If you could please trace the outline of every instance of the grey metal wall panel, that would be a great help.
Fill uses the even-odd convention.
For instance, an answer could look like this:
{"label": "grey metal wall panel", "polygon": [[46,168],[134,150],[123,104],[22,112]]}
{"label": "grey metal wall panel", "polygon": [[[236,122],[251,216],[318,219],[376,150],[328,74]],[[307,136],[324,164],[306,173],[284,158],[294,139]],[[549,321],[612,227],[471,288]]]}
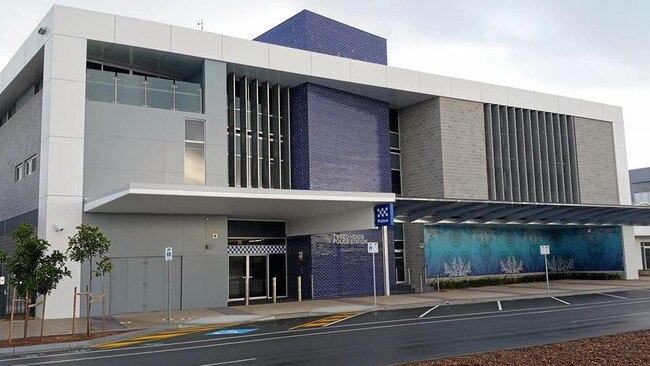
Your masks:
{"label": "grey metal wall panel", "polygon": [[[41,162],[40,152],[41,138],[42,93],[40,92],[23,105],[5,124],[0,127],[0,221],[8,219],[38,209],[39,181]],[[37,168],[36,172],[25,177],[20,182],[15,182],[15,167],[33,155],[37,155]]]}
{"label": "grey metal wall panel", "polygon": [[493,127],[492,129],[494,145],[494,155],[496,172],[495,173],[495,180],[496,200],[505,200],[505,181],[503,155],[502,139],[501,126],[501,116],[498,106],[492,106],[492,115]]}
{"label": "grey metal wall panel", "polygon": [[240,156],[240,177],[235,179],[238,180],[241,187],[248,187],[248,157],[250,154],[248,143],[248,132],[250,128],[250,110],[251,112],[249,91],[248,78],[242,75],[239,80],[239,91],[240,111],[239,110],[240,121],[239,152]]}
{"label": "grey metal wall panel", "polygon": [[228,111],[227,117],[228,125],[228,168],[229,186],[235,186],[236,176],[236,145],[237,147],[235,122],[236,118],[235,97],[236,83],[235,74],[230,74],[227,79]]}
{"label": "grey metal wall panel", "polygon": [[[489,104],[484,104],[486,152],[489,190],[494,189],[496,199],[532,202],[545,202],[580,203],[579,194],[574,193],[573,180],[573,164],[571,159],[577,157],[573,150],[574,138],[572,132],[572,117],[564,115]],[[503,165],[503,181],[500,183],[500,161]],[[493,157],[489,156],[491,151],[494,152]]]}
{"label": "grey metal wall panel", "polygon": [[146,281],[146,264],[144,258],[138,257],[134,258],[127,258],[127,274],[128,278],[126,286],[127,290],[126,291],[127,307],[126,312],[142,312],[146,307],[146,298],[144,289]]}
{"label": "grey metal wall panel", "polygon": [[559,114],[552,114],[553,118],[554,132],[553,136],[555,147],[556,164],[556,168],[558,187],[558,199],[560,203],[566,203],[566,195],[564,177],[564,167],[562,147],[561,126],[560,128]]}
{"label": "grey metal wall panel", "polygon": [[250,102],[251,110],[251,118],[250,122],[251,136],[251,144],[250,148],[251,162],[251,187],[256,188],[260,187],[260,176],[259,172],[260,156],[259,147],[260,121],[261,107],[260,109],[259,86],[258,79],[255,79],[250,82],[250,94],[251,104]]}
{"label": "grey metal wall panel", "polygon": [[262,116],[261,120],[262,140],[262,158],[263,162],[262,171],[262,188],[271,188],[271,168],[270,164],[271,150],[271,141],[270,137],[271,129],[271,109],[270,111],[271,97],[270,84],[267,82],[263,82],[260,95],[261,96]]}
{"label": "grey metal wall panel", "polygon": [[109,314],[115,314],[126,313],[128,308],[127,304],[128,302],[128,288],[129,284],[128,269],[128,258],[112,258],[111,261],[113,265],[113,269],[110,274],[110,287],[106,289],[109,290]]}
{"label": "grey metal wall panel", "polygon": [[290,128],[291,125],[290,120],[290,89],[286,87],[281,90],[281,115],[282,119],[281,128],[282,140],[281,157],[282,161],[281,178],[281,188],[286,189],[291,189],[291,142],[290,135],[291,137]]}
{"label": "grey metal wall panel", "polygon": [[[185,284],[182,288],[182,301],[184,309],[190,309],[199,308],[204,307],[206,295],[205,286],[207,282],[217,280],[212,278],[206,278],[206,260],[204,256],[184,256],[183,260],[182,277]],[[227,277],[220,280],[223,281],[227,281]]]}
{"label": "grey metal wall panel", "polygon": [[281,155],[280,134],[280,129],[281,125],[280,118],[281,104],[280,97],[280,85],[277,84],[272,86],[270,96],[270,108],[272,116],[271,119],[271,133],[273,138],[271,144],[271,157],[272,161],[271,170],[271,188],[280,188],[281,184],[281,168],[280,159]]}
{"label": "grey metal wall panel", "polygon": [[496,186],[495,175],[496,169],[495,165],[493,133],[492,132],[493,128],[491,106],[490,104],[485,104],[484,108],[485,118],[485,129],[486,151],[487,168],[488,182],[488,191],[490,200],[496,200]]}
{"label": "grey metal wall panel", "polygon": [[571,167],[571,173],[572,189],[575,202],[581,202],[580,193],[580,189],[578,173],[576,144],[575,133],[574,119],[571,115],[567,119],[567,131],[569,138],[569,144]]}

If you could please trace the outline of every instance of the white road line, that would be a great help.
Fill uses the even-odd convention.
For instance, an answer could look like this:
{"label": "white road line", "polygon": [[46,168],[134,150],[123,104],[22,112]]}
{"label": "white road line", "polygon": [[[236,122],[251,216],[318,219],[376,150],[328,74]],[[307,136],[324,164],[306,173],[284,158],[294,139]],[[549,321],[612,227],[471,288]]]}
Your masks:
{"label": "white road line", "polygon": [[338,320],[331,323],[329,323],[323,326],[323,328],[326,327],[330,326],[355,317],[368,313],[370,311],[365,311],[367,312],[361,312],[345,318],[341,319]]}
{"label": "white road line", "polygon": [[626,314],[611,316],[605,317],[601,317],[585,319],[576,320],[572,320],[571,323],[575,323],[588,322],[600,320],[616,318],[625,317],[636,316],[650,314],[650,312],[642,312],[640,313]]}
{"label": "white road line", "polygon": [[425,317],[428,314],[432,311],[438,308],[441,305],[435,305],[435,306],[429,309],[419,316],[419,318]]}
{"label": "white road line", "polygon": [[628,299],[627,297],[605,293],[597,293],[595,294],[611,297],[625,300],[629,300]]}
{"label": "white road line", "polygon": [[[92,356],[91,352],[87,357],[19,364],[13,366],[25,366],[68,363],[100,359],[128,357],[142,355],[184,351],[199,349],[211,348],[269,341],[293,338],[298,338],[373,330],[393,328],[399,328],[411,326],[418,326],[430,324],[467,321],[530,315],[552,313],[613,306],[620,306],[620,303],[609,303],[609,304],[585,306],[567,307],[523,313],[506,313],[474,317],[455,319],[448,319],[430,320],[401,324],[381,325],[377,326],[348,329],[337,329],[333,330],[303,333],[283,331],[274,333],[267,333],[267,335],[278,335],[273,337],[225,342],[173,348],[174,343],[157,345],[160,347],[167,347],[163,349],[130,353],[113,354],[102,356]],[[632,301],[627,304],[637,304],[650,302],[646,300],[644,301]],[[62,355],[44,355],[40,358],[46,357],[49,358]],[[175,344],[196,343],[201,341],[195,341],[191,342],[180,342]],[[142,348],[144,347],[133,347],[125,350],[127,351]],[[98,353],[103,351],[97,351],[93,353]],[[411,320],[417,320],[417,318]]]}
{"label": "white road line", "polygon": [[[428,318],[433,320],[423,321],[419,318],[397,319],[356,324],[344,324],[326,332],[318,331],[314,332],[314,329],[309,329],[289,331],[281,331],[251,335],[242,335],[228,338],[228,340],[242,339],[273,335],[278,337],[245,340],[228,343],[215,343],[224,339],[203,339],[199,340],[152,344],[131,347],[127,350],[149,349],[165,347],[165,350],[140,352],[144,354],[167,352],[228,345],[269,340],[317,335],[344,332],[358,331],[415,325],[486,319],[527,315],[572,311],[627,305],[632,305],[650,303],[650,298],[641,298],[622,303],[618,301],[604,301],[570,307],[560,306],[547,308],[543,307],[520,310],[505,310],[500,313],[494,311],[452,315],[447,315]],[[44,354],[31,357],[31,361],[41,358],[47,358],[73,356],[79,355],[78,351],[52,354]],[[125,349],[108,349],[106,350],[92,350],[87,355],[121,352]],[[0,359],[0,364],[7,362],[16,362],[24,359],[23,355],[11,358]],[[350,329],[340,329],[353,326],[366,325],[378,325],[381,324],[388,324],[383,326],[365,327]],[[180,346],[203,343],[214,343],[205,345],[171,348],[175,346]],[[130,354],[101,356],[98,358],[123,357]],[[50,361],[44,364],[76,361],[75,360]],[[394,325],[390,323],[407,322],[411,323]],[[470,316],[466,318],[453,319],[460,316]],[[26,365],[35,365],[44,363],[23,364]],[[284,334],[289,334],[285,337],[280,336]]]}
{"label": "white road line", "polygon": [[255,358],[247,358],[249,359],[245,359],[229,361],[214,363],[198,365],[201,366],[212,366],[225,365],[239,363],[255,361],[257,359]]}
{"label": "white road line", "polygon": [[502,308],[502,306],[501,301],[497,301],[498,309],[500,311],[504,310]]}
{"label": "white road line", "polygon": [[551,296],[551,299],[553,299],[564,304],[569,305],[570,305],[570,303],[561,299]]}

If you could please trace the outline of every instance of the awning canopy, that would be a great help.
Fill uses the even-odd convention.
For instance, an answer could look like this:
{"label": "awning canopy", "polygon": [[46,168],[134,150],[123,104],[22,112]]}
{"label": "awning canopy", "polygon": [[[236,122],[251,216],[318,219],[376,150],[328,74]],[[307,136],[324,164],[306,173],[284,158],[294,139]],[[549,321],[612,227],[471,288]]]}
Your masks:
{"label": "awning canopy", "polygon": [[369,229],[374,228],[373,215],[373,207],[377,204],[395,201],[395,195],[391,193],[318,191],[221,187],[131,183],[126,186],[96,198],[85,200],[84,213],[121,213],[221,215],[236,219],[281,220],[286,221],[287,235],[301,235]]}
{"label": "awning canopy", "polygon": [[516,202],[504,202],[473,200],[434,199],[406,198],[398,198],[395,204],[395,218],[396,222],[440,224],[511,224],[544,225],[554,226],[561,225],[573,226],[577,225],[600,226],[627,225],[650,225],[650,206],[602,205]]}

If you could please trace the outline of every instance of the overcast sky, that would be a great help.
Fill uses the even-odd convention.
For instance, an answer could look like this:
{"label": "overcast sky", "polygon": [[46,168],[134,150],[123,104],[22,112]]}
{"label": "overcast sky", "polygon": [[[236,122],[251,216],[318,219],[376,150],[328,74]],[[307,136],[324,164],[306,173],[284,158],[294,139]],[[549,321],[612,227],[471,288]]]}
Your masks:
{"label": "overcast sky", "polygon": [[[325,0],[250,1],[244,0],[215,1],[185,0],[109,0],[60,0],[62,4],[196,28],[198,20],[203,18],[206,30],[251,39],[305,8],[381,36],[388,39],[388,61],[389,65],[602,102],[622,106],[624,111],[629,168],[650,167],[650,125],[647,120],[650,89],[650,1],[637,0],[615,1],[582,0],[498,1],[429,0],[425,1],[390,0],[377,1]],[[5,65],[54,2],[43,0],[0,0],[0,70]]]}

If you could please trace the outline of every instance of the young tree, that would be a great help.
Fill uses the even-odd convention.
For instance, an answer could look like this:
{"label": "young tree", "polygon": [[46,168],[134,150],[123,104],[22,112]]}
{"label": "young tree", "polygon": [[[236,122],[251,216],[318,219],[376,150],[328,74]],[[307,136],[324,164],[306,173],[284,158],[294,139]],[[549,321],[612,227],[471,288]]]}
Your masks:
{"label": "young tree", "polygon": [[[16,246],[13,256],[9,256],[4,252],[0,250],[0,262],[5,263],[9,274],[8,283],[14,287],[18,293],[29,299],[31,295],[40,295],[47,296],[65,276],[70,277],[71,273],[65,265],[66,256],[57,249],[48,254],[50,245],[47,241],[38,238],[30,225],[22,224],[10,234]],[[25,310],[24,339],[27,335],[28,325],[28,309],[26,303]]]}
{"label": "young tree", "polygon": [[[76,262],[83,263],[87,261],[89,265],[89,297],[87,303],[87,334],[90,335],[90,318],[92,303],[92,287],[93,277],[99,277],[109,273],[112,269],[112,264],[107,255],[110,247],[110,242],[98,227],[83,224],[76,227],[77,232],[73,237],[69,238],[69,246],[67,252],[70,259]],[[96,267],[93,270],[93,261]]]}

